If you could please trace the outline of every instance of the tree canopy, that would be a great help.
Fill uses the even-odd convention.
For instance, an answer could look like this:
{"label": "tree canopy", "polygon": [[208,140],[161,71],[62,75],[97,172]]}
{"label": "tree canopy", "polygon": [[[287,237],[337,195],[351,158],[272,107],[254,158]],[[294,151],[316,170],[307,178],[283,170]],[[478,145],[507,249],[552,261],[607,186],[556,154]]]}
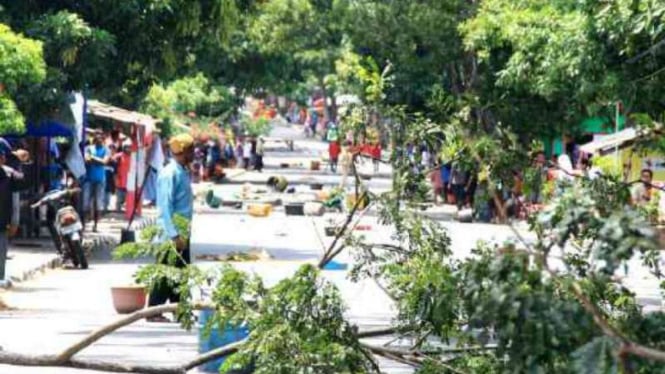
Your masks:
{"label": "tree canopy", "polygon": [[[296,96],[305,88],[333,99],[337,93],[355,93],[364,101],[339,121],[350,128],[365,131],[369,124],[382,123],[392,146],[393,189],[379,195],[368,189],[358,176],[356,188],[376,206],[381,222],[396,227],[393,243],[373,243],[349,232],[358,204],[351,209],[345,224],[319,264],[320,269],[343,250],[352,250],[358,264],[349,272],[353,280],[371,276],[395,302],[398,313],[392,330],[417,337],[409,351],[388,351],[362,343],[362,335],[345,318],[341,297],[335,287],[321,279],[318,269],[308,265],[272,288],[232,268],[223,268],[212,299],[220,323],[250,324],[254,331],[224,369],[256,364],[259,372],[378,372],[370,353],[386,355],[417,367],[421,373],[471,372],[652,373],[665,372],[664,313],[644,314],[636,297],[617,274],[637,258],[661,282],[660,243],[653,226],[651,208],[637,208],[629,204],[629,185],[611,173],[596,179],[581,176],[548,196],[546,207],[528,223],[534,240],[492,246],[481,242],[466,259],[453,258],[450,236],[443,228],[413,212],[425,201],[427,174],[416,171],[401,153],[406,144],[426,144],[475,173],[487,199],[501,200],[499,186],[512,186],[516,169],[525,170],[526,179],[536,178],[528,156],[543,136],[574,132],[581,119],[590,116],[612,117],[615,102],[622,101],[629,121],[660,131],[665,104],[665,2],[650,0],[214,0],[36,1],[0,0],[0,131],[20,131],[26,118],[40,119],[51,114],[69,91],[78,90],[167,119],[194,113],[219,118],[246,95],[271,93]],[[150,286],[160,274],[194,287],[208,282],[200,269],[152,265],[142,268],[137,278]],[[117,251],[121,255],[179,256],[171,242],[159,245],[130,245]],[[193,326],[192,288],[182,287],[178,315],[185,328]],[[265,123],[255,123],[252,132],[261,133]],[[158,235],[159,227],[145,230],[145,235]]]}
{"label": "tree canopy", "polygon": [[22,113],[17,107],[15,99],[24,90],[35,84],[39,84],[46,77],[46,65],[43,58],[43,50],[42,43],[25,37],[12,31],[7,25],[0,24],[0,124],[0,129],[4,133],[22,133],[25,128],[25,118]]}

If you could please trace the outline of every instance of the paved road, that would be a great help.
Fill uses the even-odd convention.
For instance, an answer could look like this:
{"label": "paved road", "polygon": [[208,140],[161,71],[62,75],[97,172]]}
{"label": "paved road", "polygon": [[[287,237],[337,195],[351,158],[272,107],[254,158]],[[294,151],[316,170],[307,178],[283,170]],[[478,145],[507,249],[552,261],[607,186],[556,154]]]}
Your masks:
{"label": "paved road", "polygon": [[[109,286],[130,283],[134,273],[143,261],[120,263],[110,261],[108,253],[102,253],[92,260],[89,271],[65,270],[61,269],[48,272],[34,280],[18,284],[14,289],[0,294],[3,300],[17,310],[0,312],[0,346],[9,351],[27,353],[52,353],[57,352],[96,328],[118,318],[112,306]],[[267,248],[276,259],[268,263],[236,264],[239,268],[260,274],[271,284],[291,274],[305,261],[315,261],[321,252],[321,245],[310,220],[297,217],[286,219],[283,212],[265,220],[254,219],[234,211],[214,212],[205,211],[196,215],[193,235],[194,253],[212,253],[256,247]],[[174,324],[151,324],[139,322],[105,338],[80,355],[85,358],[168,365],[180,363],[195,356],[197,352],[196,331],[183,331]],[[339,285],[349,307],[348,316],[363,327],[375,327],[389,324],[393,314],[390,303],[372,281],[355,285],[346,281],[344,272],[328,272],[325,277]],[[315,181],[324,180],[332,184],[339,183],[338,177],[328,173],[311,173],[306,170],[280,169],[279,164],[286,158],[305,163],[325,149],[325,145],[300,139],[295,152],[288,153],[273,147],[266,158],[268,169],[264,174],[250,172],[239,177],[240,182],[215,188],[218,193],[237,193],[245,182],[263,183],[268,174],[282,173],[293,181],[299,178],[310,178]],[[0,373],[59,373],[95,373],[91,371],[54,368],[19,368],[0,365]],[[391,373],[411,372],[407,367],[381,360],[382,366]],[[276,129],[274,136],[300,137],[298,133],[288,129]],[[215,264],[198,262],[204,268]],[[390,170],[381,170],[387,177]],[[321,231],[324,222],[317,222]]]}
{"label": "paved road", "polygon": [[[0,313],[0,346],[12,351],[36,353],[53,353],[97,327],[117,318],[111,303],[109,286],[128,283],[140,263],[115,263],[102,256],[93,261],[90,271],[56,270],[0,296],[19,310]],[[252,218],[240,211],[225,209],[212,211],[199,207],[194,222],[192,249],[196,264],[207,268],[216,264],[195,260],[201,254],[219,254],[255,248],[266,249],[273,257],[273,261],[234,264],[238,268],[261,275],[269,285],[291,275],[302,263],[316,261],[331,239],[323,236],[323,228],[329,219],[341,221],[342,215],[328,214],[323,218],[285,217],[284,212],[278,209],[269,218]],[[161,364],[176,364],[196,355],[196,333],[181,330],[175,325],[154,325],[140,322],[106,338],[85,352],[83,357]],[[279,169],[279,164],[286,158],[304,163],[326,149],[321,142],[305,140],[292,129],[278,128],[273,132],[274,136],[296,138],[296,152],[292,153],[270,144],[266,160],[268,168],[263,174],[251,172],[237,176],[238,183],[213,187],[216,193],[229,195],[238,194],[244,182],[263,183],[268,175],[279,173],[294,181],[301,181],[306,192],[309,179],[334,184],[339,183],[339,176],[326,172],[313,172],[303,169]],[[339,287],[348,307],[347,314],[349,319],[363,328],[389,325],[395,314],[394,306],[373,281],[350,283],[343,272],[325,271],[324,276]],[[468,255],[478,239],[503,241],[513,237],[509,228],[493,225],[441,222],[449,231],[455,256],[461,258]],[[657,284],[638,271],[632,271],[628,281],[648,303],[656,305],[659,301]],[[392,230],[377,223],[375,217],[368,215],[362,222],[371,225],[372,230],[364,233],[370,241],[389,242]],[[19,368],[0,366],[0,374],[47,373],[93,373],[89,371],[54,369]],[[372,188],[388,188],[390,169],[382,168],[381,173],[370,181]],[[391,373],[409,373],[410,369],[387,361],[380,361],[384,370]],[[345,253],[338,258],[340,262],[352,262],[351,254]]]}

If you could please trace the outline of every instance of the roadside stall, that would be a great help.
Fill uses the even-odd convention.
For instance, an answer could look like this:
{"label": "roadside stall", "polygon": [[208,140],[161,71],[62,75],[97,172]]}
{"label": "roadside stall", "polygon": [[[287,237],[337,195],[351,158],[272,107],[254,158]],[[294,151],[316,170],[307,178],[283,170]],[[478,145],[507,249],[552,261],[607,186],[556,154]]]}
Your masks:
{"label": "roadside stall", "polygon": [[[111,121],[115,124],[120,126],[131,142],[131,161],[127,179],[127,195],[125,217],[130,220],[134,211],[140,216],[143,196],[143,189],[149,173],[148,165],[152,163],[149,157],[153,146],[161,150],[161,143],[156,132],[156,126],[159,121],[151,116],[117,107],[97,101],[92,100],[87,103],[88,114],[94,117]],[[153,166],[161,166],[157,161]]]}
{"label": "roadside stall", "polygon": [[647,151],[636,148],[635,143],[642,137],[647,135],[634,128],[627,128],[616,133],[602,137],[581,146],[580,149],[582,152],[596,156],[615,156],[621,163],[624,180],[629,181],[639,180],[642,169],[651,169],[653,173],[653,180],[656,182],[665,182],[665,155],[659,153],[655,151]]}

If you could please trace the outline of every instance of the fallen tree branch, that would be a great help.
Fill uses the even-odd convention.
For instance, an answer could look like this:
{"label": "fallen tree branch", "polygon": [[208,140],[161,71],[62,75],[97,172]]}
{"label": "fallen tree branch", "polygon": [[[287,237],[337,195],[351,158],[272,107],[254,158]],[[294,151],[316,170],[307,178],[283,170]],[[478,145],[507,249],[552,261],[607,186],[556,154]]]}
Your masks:
{"label": "fallen tree branch", "polygon": [[58,361],[57,355],[32,355],[4,352],[0,352],[0,363],[17,366],[42,367],[65,367],[83,369],[98,370],[107,372],[128,373],[167,374],[185,374],[186,372],[181,366],[176,367],[127,364],[91,360],[73,359],[62,362]]}
{"label": "fallen tree branch", "polygon": [[[236,351],[237,347],[226,346],[209,352],[196,358],[183,366],[159,366],[127,364],[84,359],[74,359],[73,356],[104,337],[121,328],[131,324],[139,320],[153,316],[176,311],[179,304],[166,304],[141,310],[124,317],[91,333],[81,340],[70,346],[57,355],[48,354],[44,355],[32,355],[0,351],[0,363],[19,366],[33,366],[66,367],[97,370],[112,372],[141,373],[169,374],[174,373],[181,374],[192,368],[192,364],[200,364],[216,358],[222,357]],[[193,305],[193,309],[202,309],[212,307],[212,304],[199,303]]]}
{"label": "fallen tree branch", "polygon": [[[64,363],[71,359],[76,354],[87,347],[91,345],[105,336],[119,329],[139,320],[150,317],[176,311],[179,304],[165,304],[144,309],[133,313],[112,323],[102,327],[91,333],[83,339],[67,348],[56,357],[56,363]],[[193,308],[197,310],[215,306],[208,304],[198,303],[193,305]]]}
{"label": "fallen tree branch", "polygon": [[378,337],[380,336],[391,335],[397,332],[397,328],[393,327],[386,327],[388,328],[384,328],[368,330],[361,332],[357,333],[356,336],[358,339]]}
{"label": "fallen tree branch", "polygon": [[[572,280],[571,290],[578,301],[582,306],[592,317],[595,323],[605,335],[618,339],[622,342],[621,352],[632,354],[636,356],[656,361],[665,362],[665,351],[655,349],[641,345],[632,341],[625,335],[609,322],[606,316],[601,311],[584,293],[578,282]],[[547,261],[547,256],[544,256],[533,249],[533,247],[510,222],[507,225],[522,244],[534,256],[538,255],[543,258],[543,268],[553,279],[558,280],[560,276],[558,272],[552,269]],[[543,254],[548,254],[548,251]]]}
{"label": "fallen tree branch", "polygon": [[225,357],[238,351],[243,344],[247,343],[247,337],[246,339],[217,348],[200,355],[194,359],[182,366],[182,368],[185,372],[206,363],[220,358]]}
{"label": "fallen tree branch", "polygon": [[362,346],[369,350],[373,353],[411,366],[420,367],[428,359],[453,373],[460,374],[467,374],[465,373],[442,361],[425,355],[417,351],[410,351],[395,349],[384,347],[379,347],[365,344]]}
{"label": "fallen tree branch", "polygon": [[[371,202],[369,205],[365,207],[365,211],[364,209],[357,218],[355,222],[350,225],[350,229],[346,230],[349,231],[353,231],[360,223],[360,222],[365,215],[369,210],[372,204]],[[341,245],[329,255],[329,262],[333,259],[338,255],[344,250],[346,246],[345,245]],[[362,195],[361,199],[364,199],[367,193],[366,192]]]}
{"label": "fallen tree branch", "polygon": [[320,269],[324,268],[336,255],[334,252],[338,242],[345,234],[348,228],[352,222],[355,215],[359,208],[361,203],[366,197],[366,192],[359,197],[357,196],[355,203],[352,209],[347,216],[345,221],[343,225],[337,233],[333,241],[328,248],[324,254],[318,265]]}
{"label": "fallen tree branch", "polygon": [[362,344],[363,347],[373,353],[373,354],[387,358],[391,360],[415,367],[419,367],[423,364],[420,360],[416,360],[410,359],[406,357],[403,351],[396,350],[383,347],[379,347],[365,344]]}

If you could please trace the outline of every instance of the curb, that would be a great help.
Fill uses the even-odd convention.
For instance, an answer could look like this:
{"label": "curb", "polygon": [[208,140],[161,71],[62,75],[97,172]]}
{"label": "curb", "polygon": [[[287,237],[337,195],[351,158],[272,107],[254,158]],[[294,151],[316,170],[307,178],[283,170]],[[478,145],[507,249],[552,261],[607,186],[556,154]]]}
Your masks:
{"label": "curb", "polygon": [[[93,252],[108,249],[112,249],[120,244],[120,233],[113,234],[107,232],[103,233],[96,233],[94,237],[85,239],[83,244],[87,251]],[[155,225],[157,221],[157,217],[148,217],[135,222],[132,226],[132,230],[139,231],[148,226]]]}
{"label": "curb", "polygon": [[[55,254],[45,262],[31,269],[25,270],[19,275],[11,275],[6,283],[0,283],[0,290],[5,289],[5,290],[10,289],[17,283],[21,283],[34,278],[39,274],[43,273],[47,270],[55,269],[62,265],[62,258]],[[119,243],[119,235],[105,234],[98,234],[98,236],[85,240],[83,244],[87,251],[93,252],[106,249],[110,247],[116,247]],[[156,223],[156,217],[152,217],[141,220],[134,225],[134,230],[139,230],[145,227]]]}
{"label": "curb", "polygon": [[9,289],[13,287],[14,283],[18,283],[26,281],[35,277],[38,273],[42,273],[47,270],[54,269],[61,266],[62,262],[60,256],[54,255],[49,260],[42,264],[32,269],[27,270],[23,272],[18,276],[14,275],[10,276],[9,281],[5,284],[0,284],[0,289]]}

